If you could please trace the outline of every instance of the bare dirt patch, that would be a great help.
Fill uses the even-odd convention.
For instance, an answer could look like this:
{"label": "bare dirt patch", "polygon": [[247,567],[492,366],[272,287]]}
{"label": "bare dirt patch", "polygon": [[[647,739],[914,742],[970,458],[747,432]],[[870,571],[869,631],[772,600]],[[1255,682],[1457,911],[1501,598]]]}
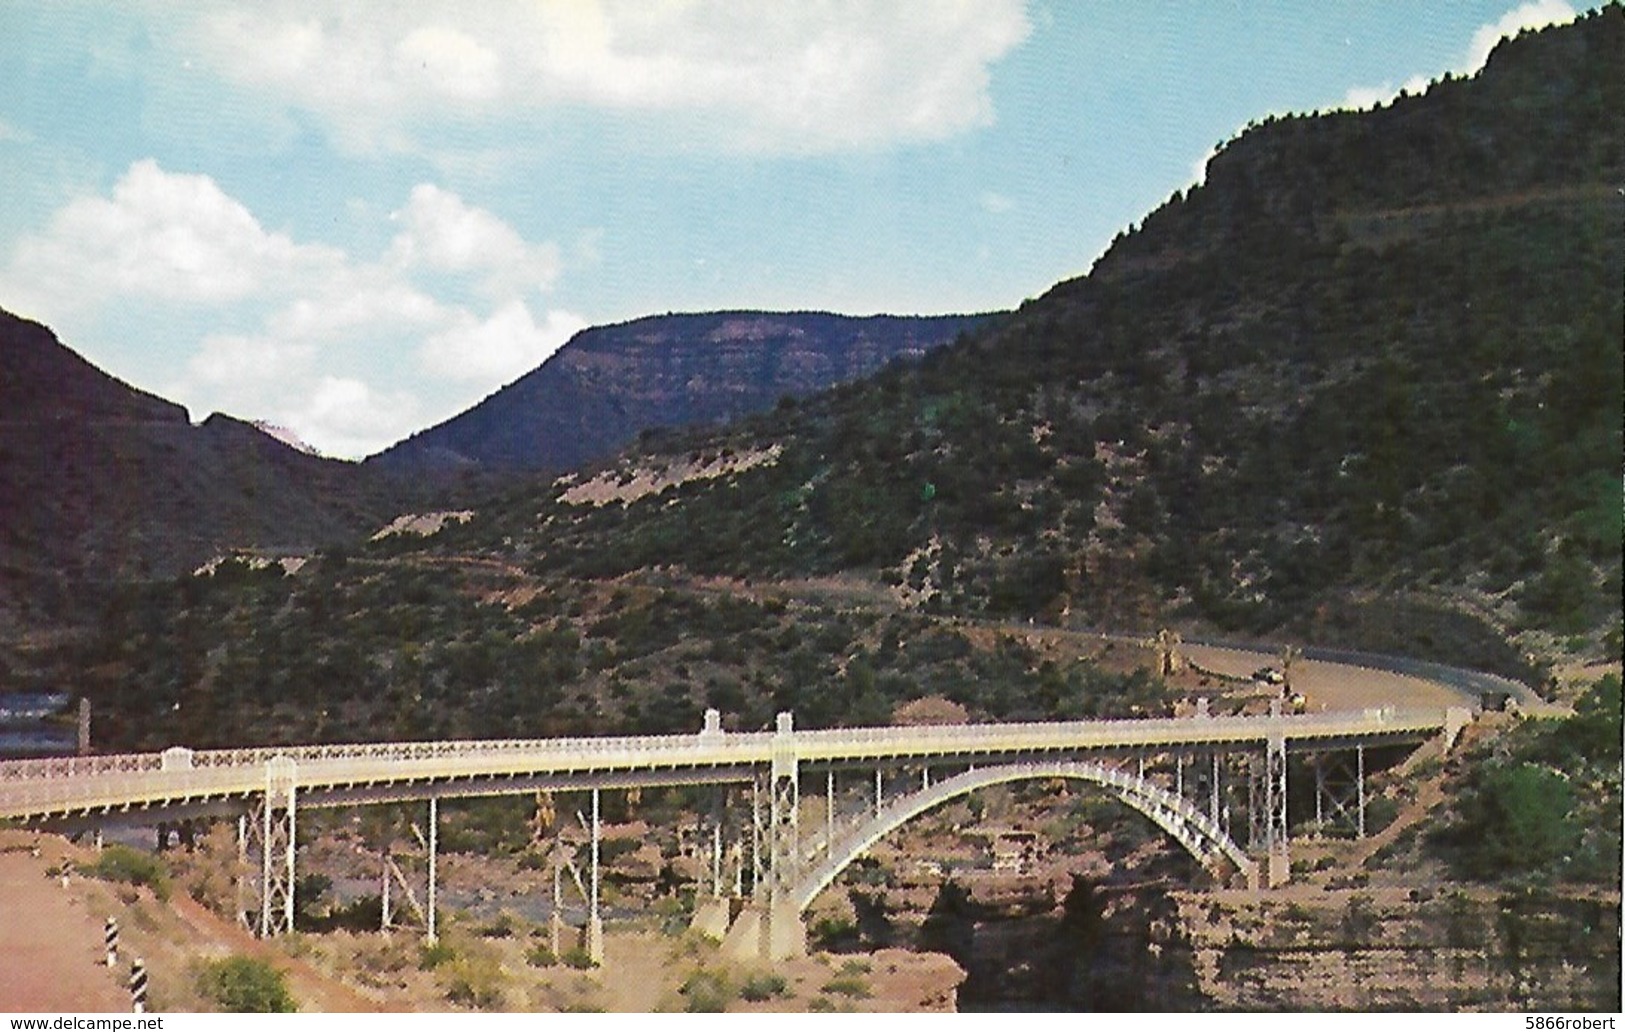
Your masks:
{"label": "bare dirt patch", "polygon": [[692,458],[687,461],[668,462],[660,465],[608,470],[580,483],[572,483],[567,477],[558,483],[566,488],[560,497],[567,504],[596,506],[617,502],[625,504],[691,481],[713,479],[736,474],[763,465],[770,465],[778,460],[781,450],[779,444],[768,448]]}

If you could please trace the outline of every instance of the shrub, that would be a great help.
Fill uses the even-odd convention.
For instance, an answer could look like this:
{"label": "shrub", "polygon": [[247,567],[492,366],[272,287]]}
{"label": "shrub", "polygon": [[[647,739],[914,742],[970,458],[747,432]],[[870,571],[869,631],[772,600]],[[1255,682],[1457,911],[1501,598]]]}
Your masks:
{"label": "shrub", "polygon": [[725,1011],[734,991],[723,973],[702,969],[696,971],[685,980],[679,991],[685,999],[684,1010],[691,1013],[712,1013]]}
{"label": "shrub", "polygon": [[477,934],[485,938],[511,938],[515,933],[516,927],[514,915],[504,911],[492,920],[478,928]]}
{"label": "shrub", "polygon": [[496,965],[488,960],[476,960],[472,958],[461,958],[452,964],[446,983],[445,996],[448,1001],[457,1005],[482,1010],[500,1009],[504,1003],[501,987],[501,975]]}
{"label": "shrub", "polygon": [[1524,763],[1488,769],[1475,790],[1463,803],[1463,821],[1455,830],[1465,848],[1460,862],[1469,876],[1493,880],[1539,869],[1570,851],[1579,840],[1579,830],[1569,819],[1575,797],[1567,777],[1534,764]]}
{"label": "shrub", "polygon": [[536,943],[527,949],[525,956],[527,963],[536,967],[550,967],[558,963],[558,958],[547,943]]}
{"label": "shrub", "polygon": [[592,969],[596,965],[587,949],[581,946],[576,946],[565,950],[560,959],[566,966],[580,970]]}
{"label": "shrub", "polygon": [[747,1001],[758,1002],[786,994],[787,983],[784,977],[773,973],[762,973],[749,976],[740,988],[740,996]]}
{"label": "shrub", "polygon": [[869,997],[871,993],[867,980],[856,974],[843,974],[833,978],[823,986],[823,992],[834,993],[856,999]]}
{"label": "shrub", "polygon": [[170,893],[170,881],[167,866],[160,858],[119,844],[113,844],[106,847],[93,865],[86,872],[103,880],[149,887],[160,900],[168,900]]}
{"label": "shrub", "polygon": [[233,956],[206,964],[198,976],[198,987],[201,993],[224,1011],[248,1013],[291,1013],[298,1009],[287,987],[282,972],[262,960],[243,956]]}
{"label": "shrub", "polygon": [[455,960],[458,952],[448,943],[441,939],[433,943],[423,946],[420,952],[419,967],[423,970],[431,970]]}

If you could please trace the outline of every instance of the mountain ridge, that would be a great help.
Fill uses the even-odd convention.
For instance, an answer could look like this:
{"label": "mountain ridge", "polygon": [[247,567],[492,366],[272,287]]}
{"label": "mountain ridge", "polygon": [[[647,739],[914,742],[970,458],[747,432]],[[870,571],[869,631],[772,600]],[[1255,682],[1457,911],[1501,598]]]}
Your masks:
{"label": "mountain ridge", "polygon": [[419,432],[366,461],[388,469],[562,472],[604,459],[648,430],[723,422],[770,407],[786,396],[800,396],[864,375],[891,361],[916,359],[997,316],[848,316],[832,313],[735,310],[657,315],[585,329],[538,367],[459,415]]}
{"label": "mountain ridge", "polygon": [[377,471],[303,453],[244,421],[217,412],[194,426],[185,408],[112,377],[69,348],[42,324],[0,310],[0,503],[0,626],[22,627],[77,620],[90,604],[86,597],[119,580],[172,577],[190,571],[216,554],[237,549],[310,549],[354,538],[392,516],[398,489]]}

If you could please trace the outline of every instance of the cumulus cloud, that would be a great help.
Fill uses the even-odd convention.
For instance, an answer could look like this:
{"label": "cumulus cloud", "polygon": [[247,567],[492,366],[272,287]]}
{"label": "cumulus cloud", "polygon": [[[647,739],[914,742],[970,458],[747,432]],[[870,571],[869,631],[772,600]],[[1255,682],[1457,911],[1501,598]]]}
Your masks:
{"label": "cumulus cloud", "polygon": [[506,383],[536,367],[588,324],[578,316],[564,311],[550,311],[538,325],[527,304],[514,299],[482,320],[464,311],[450,328],[429,338],[420,351],[420,357],[426,369],[435,375],[456,379]]}
{"label": "cumulus cloud", "polygon": [[473,275],[486,295],[499,296],[517,291],[549,289],[560,271],[559,248],[554,244],[529,245],[513,228],[489,212],[470,206],[455,194],[430,184],[420,184],[412,190],[407,206],[390,215],[401,227],[391,244],[390,259],[405,271],[420,270]]}
{"label": "cumulus cloud", "polygon": [[560,274],[559,248],[551,242],[532,243],[499,217],[434,184],[419,184],[392,216],[395,234],[380,254],[369,258],[271,231],[208,176],[166,171],[151,159],[135,162],[105,195],[80,196],[63,205],[39,232],[19,240],[0,267],[0,293],[9,304],[56,325],[109,326],[124,340],[149,341],[154,349],[176,346],[177,326],[201,326],[169,382],[143,384],[183,403],[199,416],[214,410],[285,425],[324,452],[355,457],[377,451],[430,421],[445,418],[538,364],[586,324],[575,314],[531,307]]}
{"label": "cumulus cloud", "polygon": [[1480,27],[1473,36],[1460,71],[1466,74],[1472,74],[1483,68],[1492,50],[1502,39],[1514,37],[1526,29],[1537,29],[1573,21],[1577,12],[1564,0],[1533,0],[1508,12],[1495,22]]}
{"label": "cumulus cloud", "polygon": [[564,0],[518,5],[498,1],[365,6],[352,12],[284,0],[231,11],[201,11],[189,31],[192,44],[222,75],[321,117],[345,145],[362,150],[410,148],[415,126],[549,109],[579,107],[686,115],[724,145],[767,151],[826,151],[943,138],[992,121],[989,67],[1025,40],[1031,31],[1022,0],[897,0],[883,4],[843,0],[815,4],[765,5],[751,0],[651,4],[643,0]]}
{"label": "cumulus cloud", "polygon": [[[1473,35],[1461,59],[1448,71],[1467,76],[1475,74],[1484,67],[1490,53],[1502,39],[1514,37],[1524,30],[1571,22],[1576,16],[1572,7],[1564,0],[1531,0],[1507,12],[1496,21],[1479,27]],[[1340,106],[1354,110],[1363,110],[1382,105],[1403,93],[1418,94],[1425,92],[1430,82],[1427,76],[1416,73],[1396,88],[1391,81],[1375,86],[1359,86],[1351,88],[1344,97]]]}
{"label": "cumulus cloud", "polygon": [[357,378],[323,375],[316,378],[312,387],[300,400],[285,410],[291,418],[294,427],[313,427],[320,435],[320,443],[307,437],[302,438],[329,454],[359,456],[379,451],[380,442],[389,443],[402,439],[423,426],[423,403],[415,393],[404,390],[380,390]]}
{"label": "cumulus cloud", "polygon": [[110,196],[79,197],[55,213],[44,232],[19,241],[2,283],[41,308],[112,295],[206,304],[236,301],[257,292],[265,281],[285,282],[300,276],[321,278],[343,261],[336,250],[316,245],[298,245],[285,235],[266,231],[245,207],[224,193],[209,176],[168,173],[150,159],[134,163],[116,183]]}

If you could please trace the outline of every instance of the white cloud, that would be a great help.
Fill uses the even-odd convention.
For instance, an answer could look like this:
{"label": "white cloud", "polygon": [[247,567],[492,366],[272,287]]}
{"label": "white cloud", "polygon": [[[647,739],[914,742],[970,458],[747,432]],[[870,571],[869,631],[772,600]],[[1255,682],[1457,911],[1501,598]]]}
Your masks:
{"label": "white cloud", "polygon": [[360,456],[380,450],[379,442],[392,443],[421,428],[423,407],[419,398],[410,391],[382,391],[359,379],[324,375],[316,379],[312,389],[294,406],[286,410],[301,437],[329,455]]}
{"label": "white cloud", "polygon": [[560,271],[559,249],[552,243],[531,246],[511,227],[487,211],[467,205],[459,196],[430,184],[420,184],[413,189],[408,204],[390,217],[402,224],[390,247],[390,259],[403,268],[476,275],[487,295],[502,295],[517,291],[549,289]]}
{"label": "white cloud", "polygon": [[194,383],[216,387],[246,386],[258,390],[280,383],[293,383],[307,376],[314,366],[315,348],[301,342],[243,335],[214,335],[204,339],[187,364],[187,375]]}
{"label": "white cloud", "polygon": [[[1450,71],[1460,75],[1471,76],[1483,68],[1492,50],[1503,39],[1513,37],[1525,29],[1536,29],[1572,21],[1576,11],[1564,0],[1532,0],[1506,13],[1494,22],[1479,27],[1474,33],[1463,56]],[[1400,94],[1421,94],[1429,87],[1429,77],[1416,73],[1396,88],[1391,81],[1375,86],[1357,86],[1348,90],[1339,106],[1347,109],[1364,110],[1385,104]]]}
{"label": "white cloud", "polygon": [[337,250],[317,245],[297,245],[285,235],[267,232],[245,207],[225,194],[209,176],[165,172],[151,159],[135,162],[116,183],[110,196],[79,197],[55,213],[44,232],[19,241],[0,283],[42,309],[117,296],[202,304],[235,302],[258,292],[265,281],[284,282],[299,276],[321,278],[343,261]]}
{"label": "white cloud", "polygon": [[[532,243],[499,217],[435,185],[419,184],[391,218],[397,230],[382,254],[370,258],[267,231],[253,213],[207,176],[173,173],[146,159],[133,164],[106,195],[79,196],[63,205],[40,232],[19,241],[0,267],[0,295],[8,304],[57,326],[100,327],[128,348],[180,349],[170,382],[146,384],[202,415],[215,411],[282,424],[328,454],[358,457],[379,450],[433,419],[445,418],[543,361],[586,323],[574,314],[554,309],[534,314],[529,303],[560,274],[559,248],[551,242]],[[470,283],[480,303],[464,300]]]}
{"label": "white cloud", "polygon": [[1204,183],[1209,162],[1217,155],[1219,148],[1215,145],[1208,148],[1191,166],[1190,173],[1193,184],[1199,185]]}
{"label": "white cloud", "polygon": [[572,312],[550,311],[539,326],[523,301],[510,302],[482,321],[464,312],[454,326],[428,339],[421,350],[420,357],[426,369],[435,375],[458,379],[506,383],[536,367],[588,324]]}
{"label": "white cloud", "polygon": [[1466,74],[1475,73],[1483,67],[1495,45],[1505,38],[1514,37],[1526,29],[1537,29],[1574,20],[1576,13],[1570,5],[1562,0],[1533,0],[1508,12],[1496,22],[1482,26],[1474,34],[1461,70]]}
{"label": "white cloud", "polygon": [[243,10],[203,12],[191,28],[192,43],[224,76],[323,118],[347,146],[362,150],[410,149],[428,125],[570,107],[692,115],[692,129],[728,146],[767,151],[817,152],[943,138],[992,121],[988,68],[1026,39],[1031,29],[1021,0],[902,0],[880,4],[854,0],[788,5],[742,1],[650,4],[644,0],[559,0],[520,5],[497,1],[364,6],[351,12],[284,0]]}

